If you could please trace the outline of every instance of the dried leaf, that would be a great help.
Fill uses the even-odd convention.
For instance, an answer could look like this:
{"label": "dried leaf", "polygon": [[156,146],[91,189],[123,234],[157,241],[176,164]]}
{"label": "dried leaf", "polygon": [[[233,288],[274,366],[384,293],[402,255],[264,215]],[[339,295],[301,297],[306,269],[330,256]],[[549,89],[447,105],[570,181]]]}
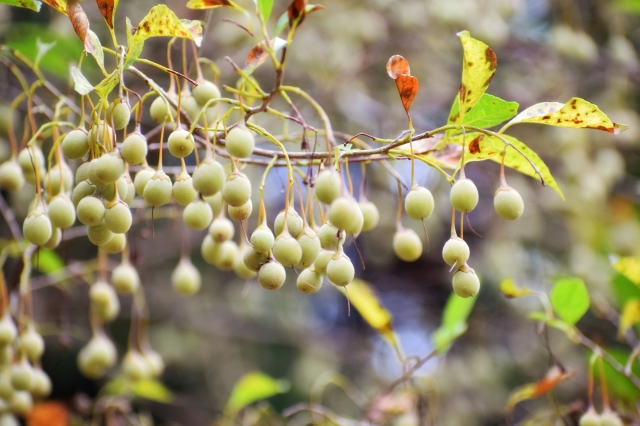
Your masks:
{"label": "dried leaf", "polygon": [[62,13],[66,15],[67,13],[68,4],[67,0],[40,0],[43,2],[47,4]]}
{"label": "dried leaf", "polygon": [[640,300],[636,299],[631,299],[625,303],[620,318],[618,336],[623,337],[626,332],[633,326],[639,322],[640,322]]}
{"label": "dried leaf", "polygon": [[96,0],[97,5],[101,13],[110,29],[113,30],[114,26],[114,17],[119,1],[120,0]]}
{"label": "dried leaf", "polygon": [[205,9],[221,7],[222,6],[233,7],[233,4],[228,0],[189,0],[186,7],[193,9]]}
{"label": "dried leaf", "polygon": [[401,74],[397,77],[396,81],[396,85],[404,108],[408,116],[409,110],[414,99],[418,91],[419,86],[418,79],[413,76]]}
{"label": "dried leaf", "polygon": [[[250,75],[254,70],[268,59],[269,55],[265,50],[265,45],[263,40],[255,46],[249,53],[246,59],[244,68],[246,72]],[[287,45],[287,41],[281,38],[277,37],[270,43],[274,52],[277,52]]]}
{"label": "dried leaf", "polygon": [[89,23],[88,18],[86,14],[80,4],[75,2],[68,5],[67,10],[67,14],[77,35],[83,43],[85,47],[85,51],[89,53],[93,53],[94,49],[93,45],[87,43],[87,33],[89,29]]}
{"label": "dried leaf", "polygon": [[463,31],[458,33],[463,47],[463,62],[462,81],[458,91],[458,99],[460,114],[460,122],[464,122],[464,117],[474,106],[480,99],[488,87],[495,73],[497,65],[497,59],[495,53],[484,43],[471,37],[468,31]]}
{"label": "dried leaf", "polygon": [[49,402],[45,402],[34,405],[32,409],[27,415],[27,424],[30,426],[69,426],[69,413],[67,408],[62,403],[50,401]]}
{"label": "dried leaf", "polygon": [[519,114],[508,123],[503,130],[517,123],[537,123],[560,127],[575,128],[588,128],[602,130],[616,135],[629,128],[628,126],[620,124],[614,123],[595,105],[581,98],[575,97],[565,104],[554,102],[541,103],[528,108]]}
{"label": "dried leaf", "polygon": [[386,65],[386,70],[390,78],[397,79],[400,74],[410,75],[410,69],[409,62],[405,58],[400,55],[391,56]]}
{"label": "dried leaf", "polygon": [[37,0],[0,0],[0,4],[6,4],[12,6],[20,7],[30,9],[39,12],[41,7],[41,1]]}
{"label": "dried leaf", "polygon": [[84,76],[78,68],[72,65],[71,70],[71,76],[74,83],[74,88],[76,92],[83,96],[91,92],[94,88]]}
{"label": "dried leaf", "polygon": [[287,10],[287,14],[289,22],[289,26],[292,27],[295,21],[299,19],[298,26],[302,23],[305,17],[306,13],[306,7],[309,0],[293,0],[289,6]]}
{"label": "dried leaf", "polygon": [[503,294],[508,298],[516,298],[528,295],[533,292],[527,287],[521,288],[518,287],[515,282],[512,278],[505,278],[500,284],[500,289]]}
{"label": "dried leaf", "polygon": [[527,384],[517,389],[510,394],[505,410],[510,413],[516,405],[520,402],[542,396],[573,375],[573,371],[563,371],[559,366],[553,366],[548,371],[544,378],[538,382]]}
{"label": "dried leaf", "polygon": [[[274,32],[274,36],[278,36],[287,26],[289,23],[289,16],[287,11],[281,15],[276,24]],[[305,8],[305,16],[315,11],[324,10],[324,6],[320,5],[316,5],[308,4]]]}

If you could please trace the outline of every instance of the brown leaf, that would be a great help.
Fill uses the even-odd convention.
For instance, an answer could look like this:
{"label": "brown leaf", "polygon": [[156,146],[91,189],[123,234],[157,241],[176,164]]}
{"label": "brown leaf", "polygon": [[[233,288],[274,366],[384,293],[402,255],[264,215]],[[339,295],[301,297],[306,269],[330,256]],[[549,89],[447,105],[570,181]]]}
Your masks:
{"label": "brown leaf", "polygon": [[89,22],[86,14],[79,3],[70,2],[67,7],[67,14],[72,24],[75,31],[85,46],[85,51],[88,53],[94,53],[95,50],[93,45],[88,38]]}
{"label": "brown leaf", "polygon": [[258,65],[265,61],[268,57],[268,53],[264,49],[263,42],[260,42],[250,51],[245,61],[245,69],[254,66]]}
{"label": "brown leaf", "polygon": [[223,6],[233,6],[228,0],[190,0],[187,5],[188,8],[195,9],[205,9],[218,7]]}
{"label": "brown leaf", "polygon": [[419,85],[417,78],[409,75],[401,74],[396,77],[396,83],[397,87],[402,103],[407,114],[409,114],[409,110],[414,99],[418,91]]}
{"label": "brown leaf", "polygon": [[96,0],[97,5],[108,26],[112,29],[114,28],[113,21],[113,16],[119,0]]}
{"label": "brown leaf", "polygon": [[389,76],[393,79],[397,79],[400,74],[410,75],[410,69],[409,62],[405,58],[400,55],[393,55],[388,61],[386,65],[386,69]]}
{"label": "brown leaf", "polygon": [[476,154],[481,152],[480,143],[484,138],[485,136],[484,134],[480,134],[469,143],[469,152],[472,154]]}
{"label": "brown leaf", "polygon": [[35,405],[31,411],[27,415],[27,424],[30,426],[69,426],[69,414],[67,408],[59,402],[45,402],[40,404]]}
{"label": "brown leaf", "polygon": [[293,0],[289,7],[287,11],[289,20],[289,25],[292,26],[294,21],[300,18],[299,24],[301,24],[304,19],[304,15],[306,14],[306,10],[305,10],[308,0]]}

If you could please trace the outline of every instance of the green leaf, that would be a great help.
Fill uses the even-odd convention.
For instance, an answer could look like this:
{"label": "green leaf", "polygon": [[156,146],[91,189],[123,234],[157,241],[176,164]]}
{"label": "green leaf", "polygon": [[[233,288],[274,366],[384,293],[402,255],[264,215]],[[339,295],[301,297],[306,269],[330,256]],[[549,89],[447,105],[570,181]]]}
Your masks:
{"label": "green leaf", "polygon": [[614,134],[618,134],[627,129],[628,126],[612,122],[597,106],[581,98],[575,97],[565,104],[554,102],[545,102],[534,105],[524,110],[503,127],[500,132],[502,132],[512,125],[519,123],[533,123],[544,124],[558,127],[575,128],[587,128],[601,130]]}
{"label": "green leaf", "polygon": [[624,12],[632,13],[636,14],[640,14],[640,1],[636,0],[616,0],[615,4],[617,8],[621,9]]}
{"label": "green leaf", "polygon": [[484,93],[478,102],[468,113],[464,115],[463,123],[459,123],[460,116],[459,111],[458,96],[454,101],[449,115],[448,124],[465,124],[483,128],[489,128],[497,125],[515,116],[517,113],[519,105],[517,102],[509,102],[489,94]]}
{"label": "green leaf", "polygon": [[614,269],[626,277],[637,286],[640,286],[640,258],[634,257],[623,257],[616,261],[613,265]]}
{"label": "green leaf", "polygon": [[557,280],[550,297],[552,306],[558,316],[566,323],[573,326],[588,310],[590,303],[589,294],[583,280],[579,278],[572,277],[570,278],[562,278]]}
{"label": "green leaf", "polygon": [[468,327],[467,319],[471,312],[477,298],[462,298],[452,293],[448,300],[443,313],[442,324],[434,333],[432,337],[433,342],[437,350],[442,353],[448,351],[454,341],[463,334],[465,333]]}
{"label": "green leaf", "polygon": [[164,403],[169,403],[173,397],[171,391],[165,387],[162,383],[155,379],[145,379],[136,381],[132,385],[132,392],[135,396],[149,400]]}
{"label": "green leaf", "polygon": [[[634,404],[640,397],[640,390],[626,377],[614,369],[606,360],[604,363],[604,373],[608,388],[615,399],[625,401],[623,402]],[[629,351],[611,348],[607,348],[606,351],[621,364],[625,365],[630,355]],[[634,362],[632,369],[633,375],[640,376],[640,363]],[[594,371],[596,379],[599,380],[600,376],[599,368],[595,368]]]}
{"label": "green leaf", "polygon": [[276,26],[274,32],[274,36],[278,36],[288,25],[288,16],[287,12],[286,12],[281,15],[276,24]]}
{"label": "green leaf", "polygon": [[495,73],[497,65],[497,59],[495,54],[489,46],[482,42],[471,37],[468,31],[463,31],[458,34],[463,47],[463,60],[462,81],[458,91],[458,102],[460,106],[459,110],[460,121],[464,122],[465,115],[471,111],[487,89]]}
{"label": "green leaf", "polygon": [[87,39],[86,43],[90,44],[93,48],[91,54],[95,59],[98,65],[105,75],[106,71],[104,67],[104,52],[100,40],[96,34],[91,30],[87,30]]}
{"label": "green leaf", "polygon": [[84,76],[78,68],[74,66],[71,66],[71,77],[74,82],[74,88],[76,92],[83,96],[91,92],[94,88]]}
{"label": "green leaf", "polygon": [[38,252],[35,264],[38,270],[45,274],[50,274],[56,272],[65,268],[64,262],[57,252],[52,250],[40,249]]}
{"label": "green leaf", "polygon": [[[489,136],[476,132],[471,132],[466,134],[466,139],[465,162],[491,160],[500,164],[502,161],[502,154],[504,151],[504,142],[500,139],[494,136]],[[546,184],[553,188],[564,201],[564,196],[555,179],[552,175],[549,169],[542,159],[532,150],[522,142],[514,137],[507,135],[501,135],[508,141],[526,155],[529,160],[538,168]],[[539,179],[538,175],[527,159],[524,158],[519,152],[512,148],[506,150],[504,165],[532,178]],[[448,142],[453,144],[462,145],[463,135],[457,135],[448,139]],[[449,167],[456,167],[457,165],[448,164]]]}
{"label": "green leaf", "polygon": [[273,4],[273,0],[257,0],[257,5],[258,11],[262,17],[265,24],[268,20],[270,16],[272,10]]}
{"label": "green leaf", "polygon": [[12,6],[20,7],[30,9],[39,12],[41,7],[41,1],[37,0],[0,0],[0,4],[6,4]]}
{"label": "green leaf", "polygon": [[253,403],[288,391],[290,386],[288,382],[284,380],[277,380],[259,371],[250,372],[241,377],[234,387],[227,403],[225,410],[227,414],[233,416],[245,407]]}
{"label": "green leaf", "polygon": [[102,98],[106,100],[108,96],[111,92],[116,87],[119,82],[119,77],[120,75],[117,69],[104,79],[97,85],[95,86],[95,90],[98,95]]}
{"label": "green leaf", "polygon": [[614,274],[612,281],[612,285],[614,294],[619,307],[623,307],[629,300],[636,299],[640,299],[640,287],[632,281],[625,275],[621,273]]}

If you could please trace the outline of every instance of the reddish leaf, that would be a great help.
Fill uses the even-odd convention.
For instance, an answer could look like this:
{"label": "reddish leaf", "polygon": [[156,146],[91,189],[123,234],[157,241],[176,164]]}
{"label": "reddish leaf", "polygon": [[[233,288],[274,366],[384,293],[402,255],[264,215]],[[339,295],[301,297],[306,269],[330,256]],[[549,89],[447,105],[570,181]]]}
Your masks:
{"label": "reddish leaf", "polygon": [[418,91],[419,85],[417,78],[409,75],[401,74],[396,78],[396,83],[401,100],[405,110],[407,114],[409,114],[409,110],[414,99]]}
{"label": "reddish leaf", "polygon": [[227,6],[232,7],[231,1],[227,0],[190,0],[187,5],[188,8],[195,9],[203,9],[214,8],[222,6]]}
{"label": "reddish leaf", "polygon": [[113,21],[113,17],[119,0],[96,0],[97,5],[108,26],[112,29],[114,28]]}
{"label": "reddish leaf", "polygon": [[67,14],[72,24],[75,31],[82,42],[83,42],[86,52],[90,53],[94,53],[95,50],[93,45],[88,37],[89,26],[89,22],[86,14],[79,3],[69,3],[67,7]]}
{"label": "reddish leaf", "polygon": [[485,136],[484,134],[480,134],[469,143],[469,152],[472,154],[476,154],[481,152],[480,143],[484,138]]}
{"label": "reddish leaf", "polygon": [[287,11],[289,20],[289,25],[292,26],[294,21],[295,21],[299,18],[300,19],[299,24],[301,24],[304,19],[306,13],[305,9],[309,0],[293,0],[289,7]]}
{"label": "reddish leaf", "polygon": [[509,397],[506,408],[508,412],[512,411],[515,406],[520,402],[538,397],[543,395],[551,390],[559,384],[573,375],[573,372],[563,370],[557,366],[553,366],[548,371],[544,378],[536,383],[529,383],[513,391]]}
{"label": "reddish leaf", "polygon": [[27,424],[30,426],[69,426],[69,414],[67,408],[63,405],[57,402],[45,402],[40,404],[35,405],[31,411],[27,415]]}
{"label": "reddish leaf", "polygon": [[264,49],[263,42],[260,42],[250,51],[245,61],[245,69],[254,66],[258,65],[265,61],[268,57],[268,53]]}
{"label": "reddish leaf", "polygon": [[386,65],[386,69],[389,76],[390,77],[395,80],[400,74],[410,75],[410,69],[409,62],[403,57],[399,55],[393,55],[388,61]]}

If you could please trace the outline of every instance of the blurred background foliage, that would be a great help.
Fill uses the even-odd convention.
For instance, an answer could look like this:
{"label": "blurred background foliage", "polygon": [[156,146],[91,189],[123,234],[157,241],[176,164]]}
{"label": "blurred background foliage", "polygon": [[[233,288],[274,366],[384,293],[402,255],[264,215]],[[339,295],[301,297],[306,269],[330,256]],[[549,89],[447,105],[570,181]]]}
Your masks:
{"label": "blurred background foliage", "polygon": [[[597,104],[613,121],[630,125],[630,130],[616,137],[603,132],[525,125],[514,128],[512,133],[541,155],[554,174],[567,198],[564,203],[552,189],[508,170],[508,182],[522,194],[526,204],[524,216],[511,224],[499,219],[492,208],[492,196],[499,183],[499,165],[473,162],[466,171],[479,187],[482,201],[468,219],[479,235],[468,234],[473,264],[483,283],[466,332],[447,355],[430,361],[418,371],[412,386],[404,387],[375,406],[380,424],[507,425],[554,410],[553,401],[579,411],[585,408],[587,352],[556,331],[548,332],[548,344],[562,364],[577,373],[558,387],[553,396],[521,404],[509,418],[503,412],[510,391],[522,384],[539,380],[549,368],[549,353],[527,313],[539,307],[536,299],[506,300],[497,287],[506,276],[533,289],[549,292],[552,276],[572,275],[584,278],[595,306],[622,308],[612,289],[611,256],[640,256],[640,150],[639,84],[640,2],[636,0],[350,0],[322,0],[325,9],[308,17],[289,51],[285,83],[305,88],[329,113],[334,129],[350,134],[362,131],[381,137],[393,137],[406,128],[406,118],[393,83],[383,69],[391,54],[407,57],[422,85],[411,111],[418,132],[444,124],[460,81],[461,47],[456,33],[464,29],[496,50],[499,67],[489,92],[525,107],[543,101],[565,102],[575,95]],[[284,419],[279,412],[310,397],[345,418],[362,419],[364,405],[403,372],[394,352],[353,308],[349,316],[345,297],[330,286],[311,296],[299,293],[289,281],[280,292],[267,292],[228,273],[219,272],[202,260],[198,248],[204,234],[184,230],[180,221],[158,221],[152,241],[149,225],[132,229],[133,250],[149,304],[151,341],[168,365],[162,381],[175,396],[169,405],[138,398],[130,403],[158,424],[205,425],[224,415],[235,384],[247,373],[258,371],[282,381],[275,382],[260,375],[248,377],[278,394],[243,413],[243,424],[304,424],[312,419],[306,413]],[[439,252],[450,231],[447,181],[422,164],[417,164],[417,182],[431,189],[436,199],[436,214],[427,220],[431,250],[416,263],[403,263],[394,256],[391,247],[397,196],[395,182],[375,163],[369,167],[366,194],[381,209],[381,226],[357,240],[367,269],[359,268],[356,275],[370,283],[393,316],[393,325],[406,355],[424,356],[432,350],[432,335],[439,325],[443,308],[451,290],[451,281]],[[85,380],[76,369],[75,356],[89,336],[87,288],[80,279],[67,279],[52,287],[56,274],[33,279],[36,319],[48,337],[43,366],[54,382],[53,396],[83,415],[103,384]],[[40,13],[0,5],[0,40],[34,58],[37,39],[57,44],[42,61],[42,67],[60,88],[68,87],[68,66],[81,56],[81,46],[67,18],[44,5]],[[239,13],[223,8],[212,12],[201,53],[220,67],[220,84],[235,85],[236,77],[225,56],[241,64],[254,43],[242,30],[222,19],[245,20]],[[184,237],[205,280],[200,295],[187,299],[176,296],[169,282]],[[593,308],[577,325],[587,336],[625,358],[614,327],[602,319],[602,310]],[[6,68],[0,68],[0,159],[9,155],[6,131],[8,104],[17,93],[15,81]],[[137,23],[157,1],[121,2],[115,24],[119,37],[123,37],[125,15]],[[95,259],[96,248],[79,238],[58,251],[67,264]],[[272,173],[268,180],[270,222],[283,205],[283,171]],[[131,300],[124,298],[121,318],[108,328],[122,352],[126,346]],[[165,64],[166,39],[160,38],[147,41],[142,57]],[[620,380],[613,385],[614,400],[634,405],[639,392]],[[105,45],[109,34],[93,1],[82,4]],[[180,18],[205,20],[205,12],[186,9],[186,1],[166,1]],[[8,198],[21,220],[33,192],[23,191]],[[263,66],[254,75],[266,88],[272,85],[273,71]],[[18,262],[9,262],[4,270],[10,285],[17,283]],[[91,60],[85,60],[83,71],[92,82],[100,77]],[[167,88],[168,77],[149,67],[139,66]],[[59,268],[43,254],[39,261],[44,273]],[[271,26],[289,2],[275,0]],[[300,110],[311,125],[319,125],[310,107]],[[403,223],[421,233],[421,224],[405,218]],[[263,170],[251,168],[246,172],[255,182]],[[395,165],[408,180],[409,163]],[[5,239],[9,234],[3,223],[0,234]],[[352,245],[348,256],[358,259]]]}

